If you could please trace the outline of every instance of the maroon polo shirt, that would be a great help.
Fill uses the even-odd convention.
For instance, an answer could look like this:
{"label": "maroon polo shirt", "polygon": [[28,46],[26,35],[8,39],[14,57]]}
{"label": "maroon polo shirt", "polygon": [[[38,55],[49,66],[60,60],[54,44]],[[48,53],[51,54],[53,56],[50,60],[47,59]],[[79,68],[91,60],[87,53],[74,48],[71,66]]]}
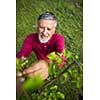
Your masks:
{"label": "maroon polo shirt", "polygon": [[47,56],[49,53],[54,52],[62,52],[64,49],[64,38],[61,34],[57,33],[53,34],[49,41],[46,43],[40,43],[39,39],[38,38],[38,33],[30,33],[32,34],[28,35],[24,41],[23,45],[21,49],[17,54],[17,58],[21,58],[22,56],[26,57],[30,57],[28,56],[30,55],[32,51],[34,51],[36,55],[39,60],[41,59],[44,60],[48,59]]}

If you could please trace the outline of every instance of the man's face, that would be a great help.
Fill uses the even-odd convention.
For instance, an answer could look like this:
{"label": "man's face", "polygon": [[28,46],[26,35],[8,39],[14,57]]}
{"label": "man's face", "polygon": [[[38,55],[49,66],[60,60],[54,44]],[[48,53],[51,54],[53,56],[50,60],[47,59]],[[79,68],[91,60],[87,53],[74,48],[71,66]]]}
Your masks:
{"label": "man's face", "polygon": [[38,24],[38,28],[39,38],[40,42],[43,41],[44,41],[44,43],[48,41],[55,32],[55,22],[56,24],[55,20],[49,20],[41,19]]}

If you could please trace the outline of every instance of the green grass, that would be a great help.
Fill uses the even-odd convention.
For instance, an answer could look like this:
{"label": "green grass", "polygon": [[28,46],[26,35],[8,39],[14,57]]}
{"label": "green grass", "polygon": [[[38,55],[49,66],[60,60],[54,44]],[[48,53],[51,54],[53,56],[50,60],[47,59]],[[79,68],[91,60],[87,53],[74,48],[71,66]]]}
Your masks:
{"label": "green grass", "polygon": [[[83,62],[83,1],[81,0],[16,0],[16,54],[19,51],[22,45],[23,41],[28,34],[32,32],[36,32],[36,27],[37,17],[43,12],[47,11],[51,11],[57,16],[58,20],[58,24],[57,29],[56,31],[62,34],[65,38],[65,45],[66,49],[67,49],[72,52],[76,55],[78,56],[78,61],[81,65]],[[69,97],[72,93],[72,97],[74,97],[75,98],[74,93],[74,89],[70,88],[70,86],[68,85],[69,87],[64,90],[66,91],[66,95],[69,95]],[[35,56],[33,52],[30,58],[33,62],[34,58],[33,56]],[[68,94],[68,91],[66,89],[73,90],[71,94],[70,95],[71,90]],[[66,100],[70,100],[70,98],[66,97],[68,99]],[[75,100],[77,100],[76,99],[72,99]]]}

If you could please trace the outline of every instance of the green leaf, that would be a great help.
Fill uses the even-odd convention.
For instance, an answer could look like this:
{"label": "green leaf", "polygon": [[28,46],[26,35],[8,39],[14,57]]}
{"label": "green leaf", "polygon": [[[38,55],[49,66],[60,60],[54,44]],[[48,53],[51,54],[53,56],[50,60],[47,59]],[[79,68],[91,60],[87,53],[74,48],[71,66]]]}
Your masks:
{"label": "green leaf", "polygon": [[79,58],[76,54],[75,57],[77,60]]}
{"label": "green leaf", "polygon": [[28,59],[24,57],[21,58],[23,59],[20,59],[16,58],[16,71],[20,70],[24,68],[25,68],[28,63]]}
{"label": "green leaf", "polygon": [[60,92],[57,92],[58,97],[62,99],[65,99],[65,95],[59,91]]}
{"label": "green leaf", "polygon": [[43,82],[42,77],[39,75],[35,76],[34,76],[30,78],[29,78],[24,82],[23,87],[25,90],[32,90],[30,89],[34,90],[37,89],[42,86]]}
{"label": "green leaf", "polygon": [[20,64],[19,63],[19,59],[17,57],[16,59],[16,65]]}
{"label": "green leaf", "polygon": [[50,90],[57,90],[58,86],[56,85],[55,85],[51,87]]}
{"label": "green leaf", "polygon": [[53,52],[51,53],[47,56],[47,57],[52,60],[56,60],[59,65],[62,61],[62,58],[59,56],[54,52]]}
{"label": "green leaf", "polygon": [[66,50],[64,50],[64,55],[68,58],[70,58],[72,55],[70,51]]}
{"label": "green leaf", "polygon": [[47,57],[52,60],[56,60],[57,58],[57,54],[56,56],[55,52],[51,52],[53,53],[50,53]]}
{"label": "green leaf", "polygon": [[63,75],[66,79],[68,77],[68,73],[64,73]]}
{"label": "green leaf", "polygon": [[56,67],[56,63],[52,62],[54,63],[50,64],[49,69],[49,75],[52,75],[50,76],[54,75],[55,67]]}
{"label": "green leaf", "polygon": [[49,96],[48,100],[52,100]]}

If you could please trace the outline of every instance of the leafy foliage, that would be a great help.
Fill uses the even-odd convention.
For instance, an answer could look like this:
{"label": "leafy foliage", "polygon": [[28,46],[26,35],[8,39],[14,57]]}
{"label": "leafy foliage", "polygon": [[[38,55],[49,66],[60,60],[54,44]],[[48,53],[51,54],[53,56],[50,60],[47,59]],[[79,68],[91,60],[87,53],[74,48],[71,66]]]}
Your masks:
{"label": "leafy foliage", "polygon": [[20,59],[16,58],[16,69],[17,73],[19,70],[23,70],[26,66],[28,63],[29,62],[27,58],[23,57],[21,58],[23,59]]}
{"label": "leafy foliage", "polygon": [[39,75],[32,77],[27,79],[24,83],[23,85],[23,89],[27,91],[35,90],[42,86],[43,82],[42,77]]}

